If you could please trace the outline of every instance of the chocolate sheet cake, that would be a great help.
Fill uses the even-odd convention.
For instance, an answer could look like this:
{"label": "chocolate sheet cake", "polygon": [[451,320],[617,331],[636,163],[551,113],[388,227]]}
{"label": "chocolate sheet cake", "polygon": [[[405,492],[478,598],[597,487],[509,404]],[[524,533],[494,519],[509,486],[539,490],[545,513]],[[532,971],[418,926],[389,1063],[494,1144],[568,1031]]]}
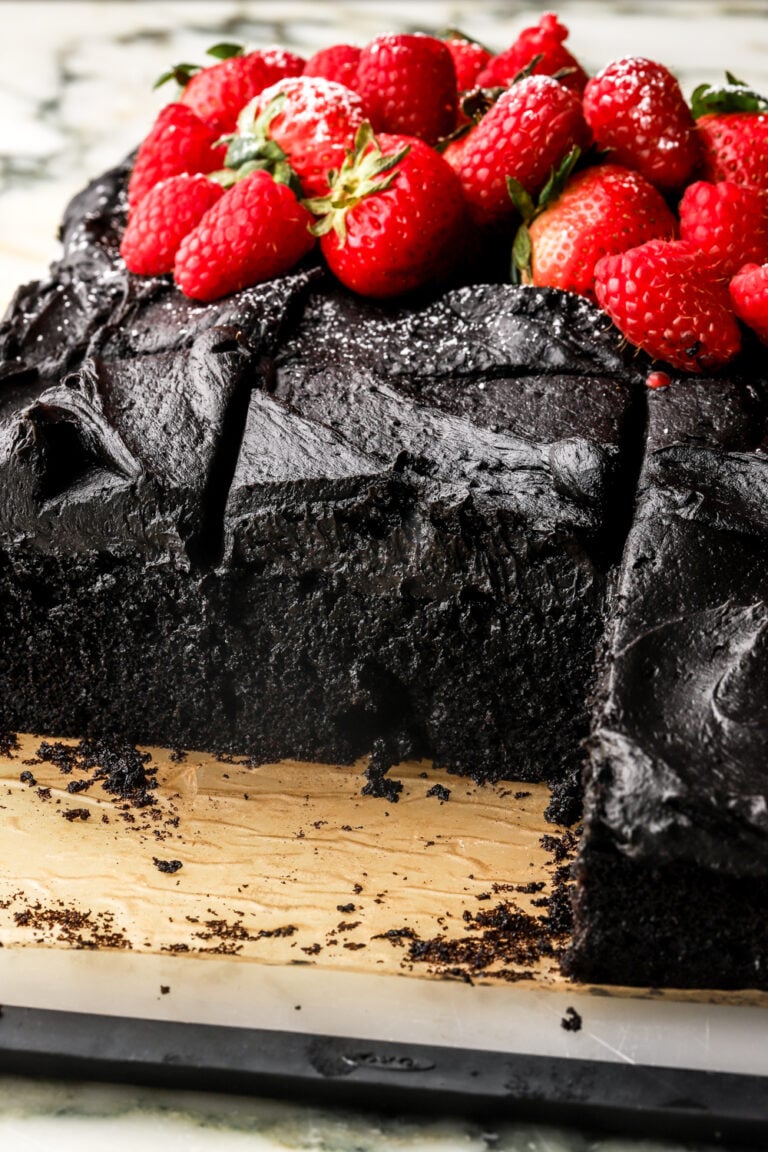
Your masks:
{"label": "chocolate sheet cake", "polygon": [[632,451],[627,445],[640,379],[605,318],[583,301],[560,293],[488,285],[466,287],[400,306],[373,306],[353,298],[315,267],[206,306],[186,300],[165,277],[140,279],[125,272],[117,248],[127,165],[96,182],[69,208],[63,226],[64,254],[49,284],[21,290],[4,325],[2,672],[7,723],[65,734],[116,732],[132,740],[224,749],[267,759],[286,756],[348,762],[382,745],[391,760],[417,755],[479,778],[559,778],[578,769],[596,643],[632,494]]}
{"label": "chocolate sheet cake", "polygon": [[647,442],[635,517],[626,547],[615,608],[602,665],[602,681],[586,786],[586,825],[577,867],[576,930],[569,971],[583,979],[627,984],[718,987],[766,987],[768,983],[768,549],[768,459],[766,455],[766,390],[758,382],[735,379],[686,380],[649,397]]}
{"label": "chocolate sheet cake", "polygon": [[21,729],[235,752],[264,760],[286,757],[347,763],[375,751],[379,766],[419,756],[478,779],[546,779],[561,785],[581,772],[598,648],[600,675],[589,754],[585,832],[576,875],[576,935],[568,964],[580,979],[625,983],[765,987],[768,983],[768,811],[764,736],[768,722],[768,475],[764,451],[768,394],[760,382],[762,353],[749,378],[682,380],[646,399],[644,359],[630,354],[604,315],[580,298],[551,290],[479,283],[387,305],[366,304],[330,281],[318,264],[208,305],[185,300],[168,278],[127,274],[118,254],[128,162],[90,185],[69,207],[62,227],[63,255],[47,282],[22,287],[0,329],[0,681],[4,724]]}

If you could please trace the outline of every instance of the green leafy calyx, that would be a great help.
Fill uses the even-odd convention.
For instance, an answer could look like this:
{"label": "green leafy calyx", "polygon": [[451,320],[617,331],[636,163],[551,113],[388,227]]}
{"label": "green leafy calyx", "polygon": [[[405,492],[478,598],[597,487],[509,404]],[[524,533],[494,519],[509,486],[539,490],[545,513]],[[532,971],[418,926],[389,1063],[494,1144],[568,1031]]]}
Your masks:
{"label": "green leafy calyx", "polygon": [[757,113],[768,111],[768,98],[753,89],[743,81],[739,80],[731,72],[726,72],[726,83],[718,86],[706,84],[699,85],[691,95],[691,110],[695,120],[707,114],[718,114],[738,112]]}
{"label": "green leafy calyx", "polygon": [[322,236],[334,230],[342,246],[346,240],[346,213],[368,195],[384,192],[391,187],[397,176],[396,167],[410,151],[410,144],[395,153],[383,154],[370,122],[365,122],[357,130],[353,148],[349,150],[338,172],[329,174],[330,191],[328,196],[303,200],[304,206],[318,218],[311,230],[315,236]]}
{"label": "green leafy calyx", "polygon": [[244,45],[237,43],[225,42],[221,42],[212,46],[206,50],[206,54],[214,57],[219,60],[223,60],[244,55],[245,51]]}
{"label": "green leafy calyx", "polygon": [[[180,88],[184,88],[194,75],[204,70],[204,66],[187,63],[181,63],[173,66],[162,74],[154,83],[153,88],[157,89],[172,80],[176,82]],[[245,50],[243,45],[229,42],[220,42],[206,50],[207,54],[220,61],[244,55]]]}
{"label": "green leafy calyx", "polygon": [[278,93],[261,113],[257,115],[258,97],[245,106],[238,117],[237,131],[222,138],[218,143],[227,145],[223,170],[210,176],[227,187],[255,171],[260,170],[268,172],[277,183],[285,184],[299,197],[302,193],[300,182],[283,149],[269,134],[271,124],[284,108],[286,97],[284,93]]}

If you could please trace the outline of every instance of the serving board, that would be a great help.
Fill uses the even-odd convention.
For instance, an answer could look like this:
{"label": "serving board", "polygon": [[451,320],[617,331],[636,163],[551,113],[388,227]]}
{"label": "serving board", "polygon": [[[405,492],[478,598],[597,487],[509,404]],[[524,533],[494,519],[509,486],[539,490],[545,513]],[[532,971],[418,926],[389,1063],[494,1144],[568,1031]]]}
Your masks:
{"label": "serving board", "polygon": [[558,957],[568,940],[559,914],[575,838],[542,818],[549,796],[545,786],[509,783],[483,787],[415,762],[390,772],[403,785],[395,800],[362,794],[364,763],[347,767],[289,762],[266,766],[190,752],[146,750],[147,787],[121,796],[79,742],[23,735],[0,756],[0,998],[0,1067],[163,1080],[172,1068],[186,1082],[218,1076],[238,1091],[322,1085],[322,1093],[396,1090],[397,1100],[421,1102],[438,1092],[462,1104],[597,1108],[598,1120],[623,1109],[668,1124],[675,1117],[735,1136],[766,1119],[768,994],[609,988],[577,986],[560,975]]}

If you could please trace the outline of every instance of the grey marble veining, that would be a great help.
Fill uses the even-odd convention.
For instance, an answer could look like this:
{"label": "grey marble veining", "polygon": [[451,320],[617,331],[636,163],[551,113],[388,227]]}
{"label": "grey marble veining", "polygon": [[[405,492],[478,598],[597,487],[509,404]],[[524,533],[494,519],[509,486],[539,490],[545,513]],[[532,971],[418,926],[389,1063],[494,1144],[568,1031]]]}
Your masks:
{"label": "grey marble veining", "polygon": [[718,79],[726,67],[768,90],[768,5],[751,0],[729,3],[724,0],[621,0],[565,0],[561,3],[519,3],[514,0],[304,0],[0,0],[0,311],[18,282],[41,275],[56,250],[54,238],[63,203],[91,176],[119,161],[143,137],[157,111],[171,96],[168,88],[153,92],[154,79],[172,62],[203,60],[206,47],[223,37],[243,40],[250,48],[280,42],[306,54],[340,39],[361,43],[384,31],[461,27],[496,51],[508,45],[520,29],[554,6],[571,29],[570,47],[590,71],[627,52],[660,58],[678,74],[686,92],[703,80]]}
{"label": "grey marble veining", "polygon": [[0,1146],[11,1152],[36,1149],[54,1152],[96,1152],[108,1145],[113,1152],[234,1152],[424,1152],[716,1152],[707,1145],[572,1131],[527,1123],[483,1123],[435,1117],[399,1117],[319,1108],[302,1103],[174,1091],[89,1084],[58,1084],[0,1076]]}

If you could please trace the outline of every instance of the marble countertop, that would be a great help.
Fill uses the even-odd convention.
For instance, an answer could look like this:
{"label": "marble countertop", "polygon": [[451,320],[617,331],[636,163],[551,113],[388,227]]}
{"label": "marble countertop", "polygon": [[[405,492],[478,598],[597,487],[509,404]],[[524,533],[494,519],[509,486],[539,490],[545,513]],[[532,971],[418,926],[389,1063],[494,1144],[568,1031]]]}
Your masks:
{"label": "marble countertop", "polygon": [[[519,3],[508,0],[386,0],[328,3],[317,0],[38,0],[2,0],[0,16],[0,315],[18,283],[42,276],[57,252],[56,231],[65,201],[91,177],[120,160],[144,134],[169,92],[152,90],[154,80],[171,62],[201,60],[207,46],[220,39],[240,39],[250,47],[281,43],[305,54],[341,39],[362,43],[383,31],[458,27],[499,51],[543,11],[554,6],[572,31],[569,45],[589,71],[628,53],[659,58],[677,73],[687,93],[699,82],[720,79],[726,67],[758,88],[768,89],[768,4],[706,0],[613,0],[564,0],[560,3]],[[683,1144],[594,1135],[511,1123],[493,1128],[432,1118],[365,1117],[348,1112],[317,1109],[304,1104],[89,1084],[62,1084],[0,1076],[0,1148],[78,1150],[100,1147],[153,1150],[300,1149],[369,1152],[402,1149],[454,1152],[682,1152]]]}

